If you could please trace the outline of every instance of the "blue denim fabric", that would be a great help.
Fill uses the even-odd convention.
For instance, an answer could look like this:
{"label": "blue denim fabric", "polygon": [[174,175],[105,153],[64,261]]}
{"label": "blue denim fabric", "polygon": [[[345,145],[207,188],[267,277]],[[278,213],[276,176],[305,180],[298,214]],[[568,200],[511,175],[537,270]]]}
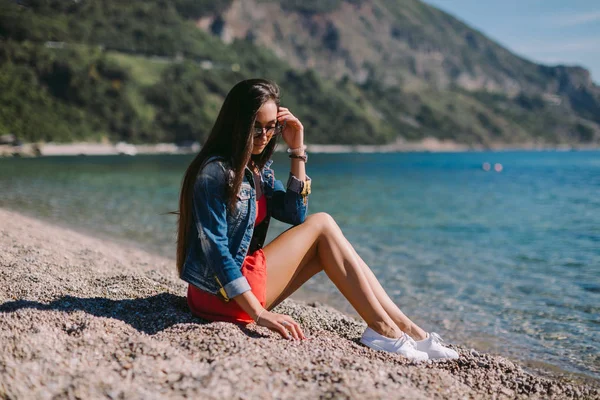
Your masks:
{"label": "blue denim fabric", "polygon": [[[248,250],[253,234],[256,215],[256,194],[252,172],[246,168],[242,184],[237,197],[237,203],[234,212],[229,211],[225,200],[226,194],[227,177],[233,173],[226,163],[221,157],[210,157],[198,173],[193,192],[193,221],[188,242],[186,259],[182,268],[181,279],[212,294],[218,294],[222,285],[227,297],[232,298],[251,289],[241,271],[241,267]],[[267,199],[267,206],[274,218],[293,225],[301,224],[305,220],[308,204],[301,192],[303,184],[290,173],[286,190],[281,181],[275,179],[270,160],[262,171],[263,192]]]}

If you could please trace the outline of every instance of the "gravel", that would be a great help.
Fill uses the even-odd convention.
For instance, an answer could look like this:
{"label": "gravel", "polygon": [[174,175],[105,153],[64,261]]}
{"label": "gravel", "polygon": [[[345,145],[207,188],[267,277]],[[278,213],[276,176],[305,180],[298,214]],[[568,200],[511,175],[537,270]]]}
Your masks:
{"label": "gravel", "polygon": [[62,398],[156,399],[189,397],[254,399],[375,398],[420,399],[425,398],[490,398],[494,399],[521,398],[600,398],[600,389],[592,383],[583,383],[534,375],[508,359],[457,346],[460,358],[454,361],[415,364],[398,355],[373,351],[359,344],[358,340],[366,324],[325,305],[286,299],[275,311],[290,315],[300,323],[309,339],[305,341],[287,341],[265,328],[252,324],[245,327],[222,322],[208,322],[192,316],[188,311],[185,298],[186,286],[177,276],[173,261],[130,246],[92,237],[30,218],[8,210],[0,210],[0,399],[34,398],[39,399]]}

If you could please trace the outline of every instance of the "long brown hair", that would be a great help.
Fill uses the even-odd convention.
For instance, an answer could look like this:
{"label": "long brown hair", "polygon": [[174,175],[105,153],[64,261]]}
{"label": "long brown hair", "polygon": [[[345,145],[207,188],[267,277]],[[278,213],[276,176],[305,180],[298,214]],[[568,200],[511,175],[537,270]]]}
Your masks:
{"label": "long brown hair", "polygon": [[255,123],[257,113],[261,106],[270,100],[274,101],[279,109],[280,101],[280,94],[279,87],[273,82],[262,79],[250,79],[239,82],[227,94],[216,121],[206,142],[186,170],[182,183],[179,201],[177,247],[177,270],[180,275],[187,253],[188,236],[192,220],[192,194],[197,175],[206,160],[212,156],[222,156],[233,172],[233,178],[228,182],[226,196],[227,208],[232,211],[235,206],[237,194],[242,183],[246,166],[251,159],[256,166],[261,169],[271,157],[276,145],[275,138],[271,139],[267,146],[260,155],[252,155],[253,141],[252,129]]}

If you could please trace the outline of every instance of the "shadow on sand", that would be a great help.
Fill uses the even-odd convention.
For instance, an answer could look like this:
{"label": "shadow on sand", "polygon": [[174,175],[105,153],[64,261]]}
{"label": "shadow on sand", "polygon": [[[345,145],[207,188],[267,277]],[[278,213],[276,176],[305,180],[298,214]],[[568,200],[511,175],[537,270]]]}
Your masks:
{"label": "shadow on sand", "polygon": [[[167,293],[162,293],[145,298],[141,298],[114,300],[100,297],[88,298],[83,298],[71,296],[64,296],[47,304],[35,301],[25,300],[12,301],[0,304],[0,313],[8,313],[15,312],[21,309],[53,310],[66,312],[83,311],[94,316],[118,319],[130,325],[140,332],[153,335],[176,324],[184,323],[207,324],[212,322],[194,316],[190,313],[185,297]],[[237,325],[245,334],[251,337],[268,337],[257,332],[249,330],[244,325]]]}

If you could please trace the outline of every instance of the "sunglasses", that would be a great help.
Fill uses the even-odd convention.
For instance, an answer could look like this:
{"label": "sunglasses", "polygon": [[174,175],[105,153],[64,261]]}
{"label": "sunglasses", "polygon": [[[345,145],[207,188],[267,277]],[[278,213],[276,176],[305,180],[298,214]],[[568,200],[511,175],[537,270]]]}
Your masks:
{"label": "sunglasses", "polygon": [[253,136],[255,139],[263,135],[263,131],[267,130],[266,131],[267,136],[276,136],[280,135],[283,131],[285,127],[286,123],[286,121],[285,121],[281,125],[278,121],[274,126],[266,128],[264,127],[254,126],[252,130],[253,134]]}

